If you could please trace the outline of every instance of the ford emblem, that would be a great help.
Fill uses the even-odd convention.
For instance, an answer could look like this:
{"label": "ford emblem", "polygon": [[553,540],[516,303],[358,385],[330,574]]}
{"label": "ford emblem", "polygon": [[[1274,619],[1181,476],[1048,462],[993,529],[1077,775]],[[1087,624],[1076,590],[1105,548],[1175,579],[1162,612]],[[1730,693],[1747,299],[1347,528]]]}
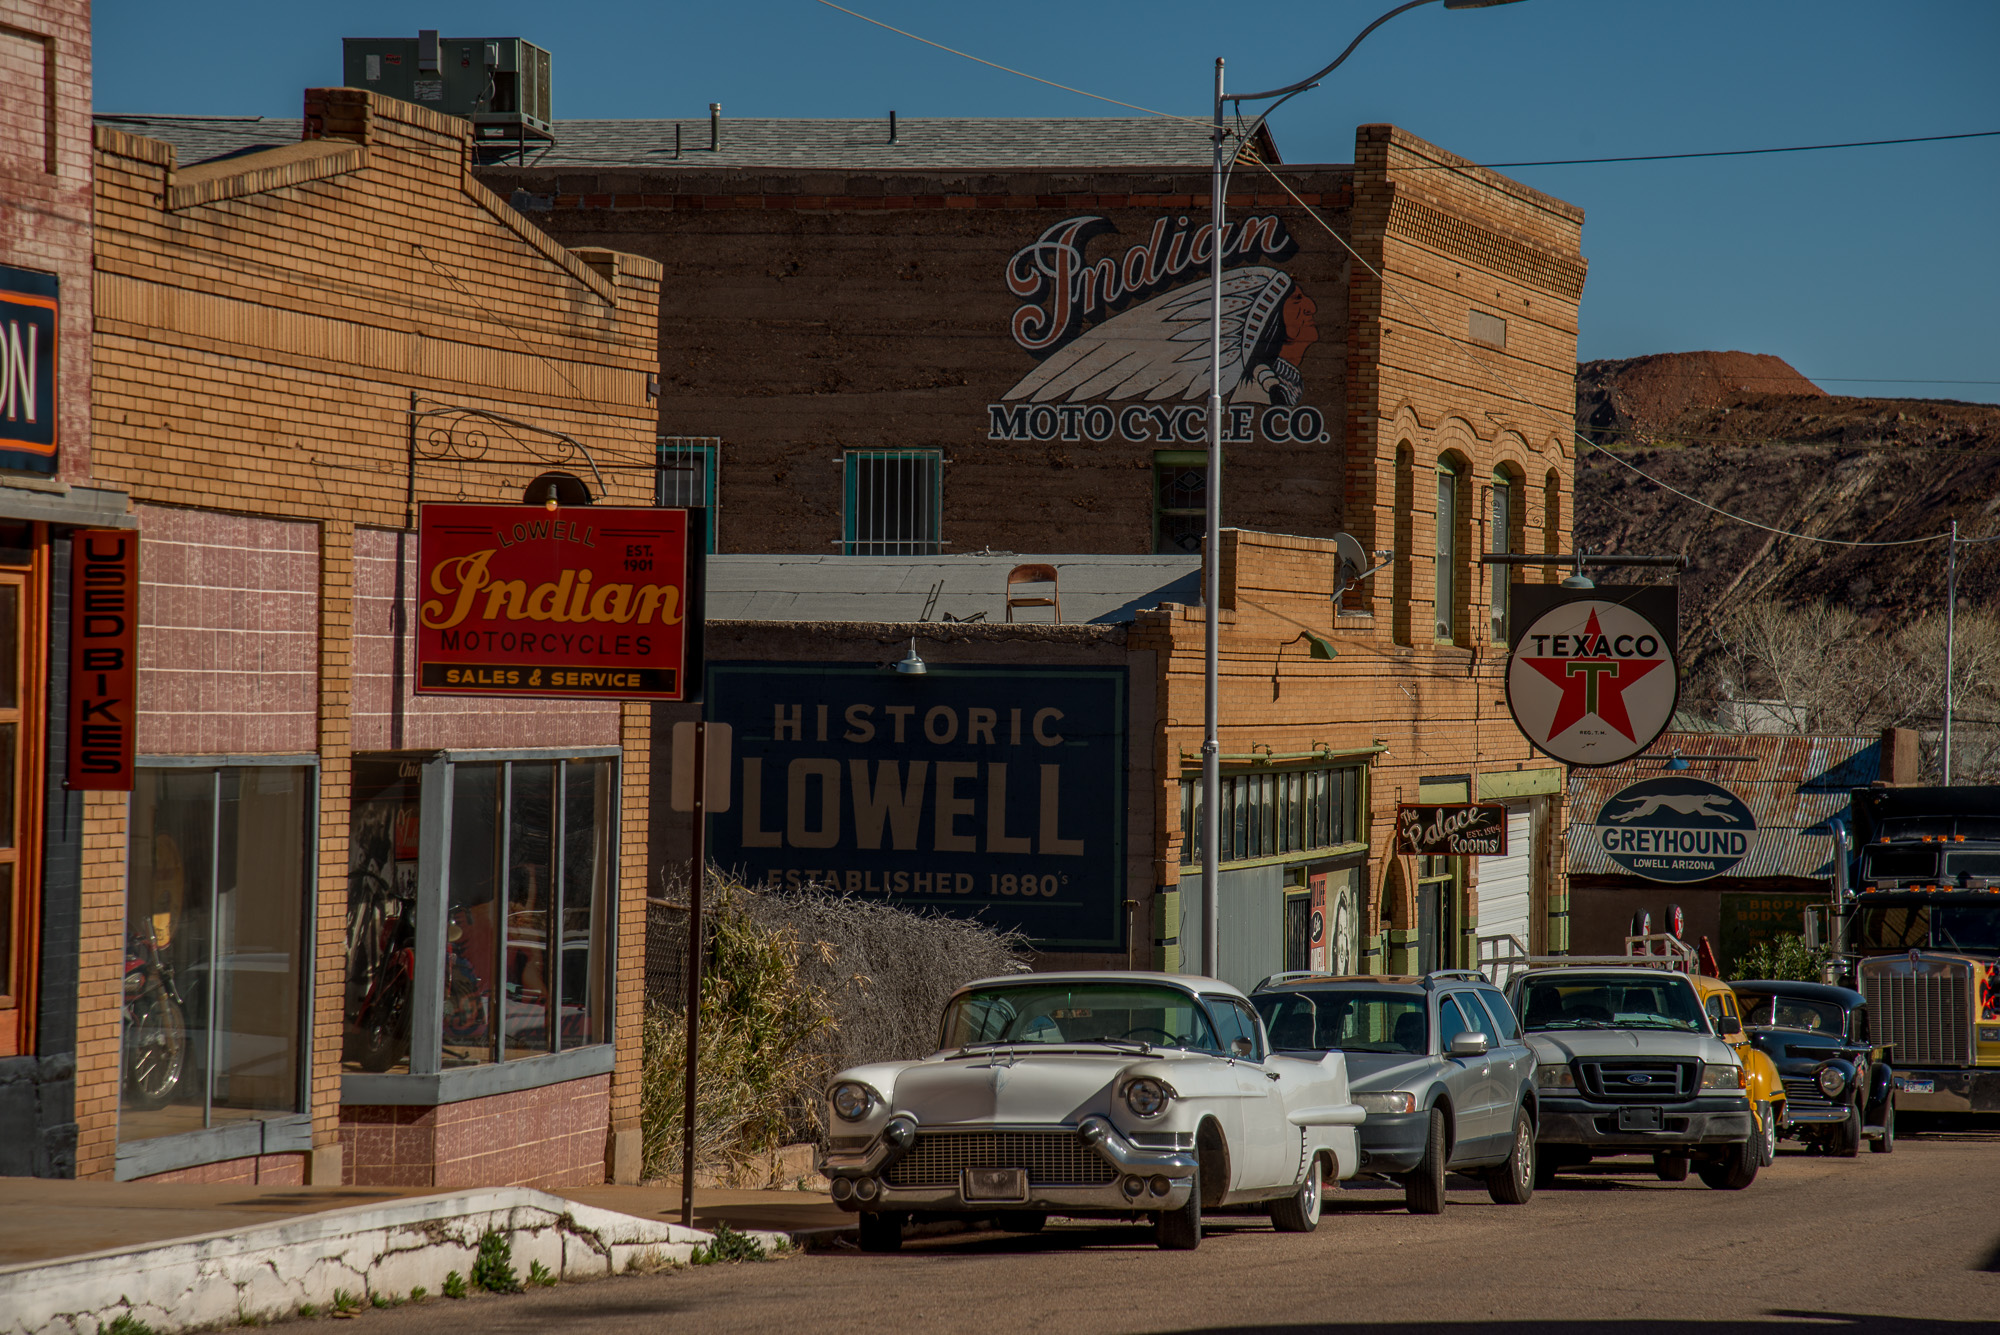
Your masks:
{"label": "ford emblem", "polygon": [[1629,1083],[1637,1085],[1644,1085],[1651,1083],[1651,1076],[1646,1074],[1635,1074],[1630,1077]]}

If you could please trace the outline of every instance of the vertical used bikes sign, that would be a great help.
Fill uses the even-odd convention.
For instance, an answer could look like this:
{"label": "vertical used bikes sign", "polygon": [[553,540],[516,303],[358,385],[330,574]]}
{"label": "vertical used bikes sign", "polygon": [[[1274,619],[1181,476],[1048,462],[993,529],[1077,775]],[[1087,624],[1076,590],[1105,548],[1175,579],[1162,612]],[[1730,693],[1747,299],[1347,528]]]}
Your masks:
{"label": "vertical used bikes sign", "polygon": [[690,700],[699,698],[703,616],[702,581],[706,512],[698,509],[426,504],[420,509],[415,692],[435,695]]}

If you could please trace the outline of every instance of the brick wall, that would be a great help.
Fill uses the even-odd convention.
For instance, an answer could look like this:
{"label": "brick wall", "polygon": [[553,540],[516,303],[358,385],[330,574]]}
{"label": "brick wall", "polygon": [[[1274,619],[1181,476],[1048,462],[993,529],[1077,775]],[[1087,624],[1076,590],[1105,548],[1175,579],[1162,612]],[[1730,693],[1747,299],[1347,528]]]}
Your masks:
{"label": "brick wall", "polygon": [[345,1184],[361,1186],[458,1188],[496,1185],[553,1188],[596,1184],[604,1180],[609,1077],[603,1076],[433,1107],[349,1106],[342,1109],[339,1136],[343,1152]]}
{"label": "brick wall", "polygon": [[[991,408],[1035,402],[1006,396],[1039,365],[1072,345],[1031,353],[1011,333],[1015,316],[1036,303],[1009,285],[1009,264],[1046,233],[1072,219],[1100,219],[1080,242],[1089,264],[1156,248],[1183,265],[1086,320],[1079,348],[1107,318],[1192,288],[1202,306],[1185,328],[1205,328],[1206,266],[1188,262],[1209,214],[1207,174],[1146,169],[859,173],[803,170],[543,170],[488,167],[480,175],[567,244],[608,245],[658,258],[668,274],[661,310],[662,433],[721,438],[718,551],[833,553],[842,534],[841,457],[846,450],[917,449],[943,453],[942,538],[950,550],[1143,553],[1154,550],[1154,452],[1205,450],[1205,428],[1185,418],[1170,432],[1144,412],[1202,408],[1207,386],[1150,399],[1151,381],[1047,401],[1046,408],[1140,408],[1139,428],[1093,440],[1086,420],[1054,418],[1052,439],[993,439]],[[1283,270],[1316,307],[1317,340],[1298,359],[1304,405],[1323,414],[1323,428],[1304,441],[1261,434],[1229,446],[1232,518],[1249,526],[1328,536],[1342,527],[1340,440],[1345,397],[1346,255],[1312,213],[1345,230],[1351,168],[1282,168],[1297,201],[1246,167],[1228,204],[1233,228],[1250,218],[1275,219],[1297,252],[1241,262]],[[1203,347],[1142,341],[1117,346],[1141,360]],[[1232,405],[1267,406],[1268,392],[1246,381]]]}
{"label": "brick wall", "polygon": [[59,338],[57,426],[60,480],[77,481],[89,477],[92,308],[91,265],[91,118],[92,60],[89,6],[58,0],[3,0],[0,9],[0,133],[0,263],[57,275],[62,305]]}
{"label": "brick wall", "polygon": [[[331,1148],[338,1140],[350,758],[356,747],[384,746],[393,695],[356,623],[369,612],[371,534],[408,528],[423,501],[518,501],[528,481],[561,460],[534,435],[437,415],[413,422],[412,401],[493,411],[566,433],[584,443],[609,480],[601,501],[648,504],[655,418],[646,380],[657,368],[659,265],[632,255],[562,249],[469,176],[467,124],[353,89],[308,91],[306,143],[183,168],[168,145],[108,129],[96,131],[96,481],[129,490],[155,530],[178,544],[160,558],[189,562],[198,626],[160,617],[155,670],[236,668],[306,620],[312,633],[304,684],[236,686],[230,704],[274,718],[209,721],[201,749],[319,751],[319,889],[310,1068],[315,1145]],[[79,1040],[79,1174],[107,1175],[115,1148],[117,1077],[116,952],[122,942],[123,800],[88,803],[85,883],[86,915],[85,1014]],[[532,735],[559,744],[602,744],[619,735],[602,709],[544,711]],[[424,713],[425,745],[489,745],[499,734],[462,710]],[[230,607],[212,594],[268,578],[296,597]],[[191,727],[184,708],[159,712],[152,737]],[[233,542],[266,549],[264,573],[226,552]]]}
{"label": "brick wall", "polygon": [[141,576],[139,753],[158,755],[220,753],[306,753],[316,749],[319,594],[318,526],[309,523],[143,505],[137,509],[144,555]]}

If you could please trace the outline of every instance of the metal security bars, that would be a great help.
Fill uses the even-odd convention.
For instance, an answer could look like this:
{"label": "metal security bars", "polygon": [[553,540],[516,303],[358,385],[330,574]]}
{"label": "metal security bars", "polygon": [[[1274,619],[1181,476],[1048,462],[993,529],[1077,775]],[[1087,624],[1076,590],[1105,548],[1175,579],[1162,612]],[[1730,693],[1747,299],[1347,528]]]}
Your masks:
{"label": "metal security bars", "polygon": [[1155,452],[1154,552],[1164,554],[1199,554],[1203,540],[1206,493],[1205,452]]}
{"label": "metal security bars", "polygon": [[843,535],[841,541],[844,554],[870,556],[936,555],[940,552],[941,456],[938,451],[849,451],[844,457]]}
{"label": "metal security bars", "polygon": [[716,549],[716,472],[720,438],[660,437],[657,445],[656,506],[676,508],[706,508],[709,512],[706,550],[712,554]]}
{"label": "metal security bars", "polygon": [[[1492,487],[1492,519],[1488,550],[1495,554],[1512,554],[1513,489],[1507,477],[1495,477]],[[1504,566],[1489,570],[1491,614],[1491,636],[1495,643],[1505,642],[1510,573]]]}
{"label": "metal security bars", "polygon": [[[1359,840],[1357,814],[1361,777],[1359,766],[1224,774],[1220,780],[1219,861],[1253,860],[1345,845]],[[1191,779],[1181,784],[1182,864],[1191,866],[1201,858],[1201,783]]]}
{"label": "metal security bars", "polygon": [[1458,484],[1457,473],[1440,466],[1437,477],[1435,592],[1435,640],[1449,643],[1455,639],[1455,618],[1457,550],[1456,531]]}

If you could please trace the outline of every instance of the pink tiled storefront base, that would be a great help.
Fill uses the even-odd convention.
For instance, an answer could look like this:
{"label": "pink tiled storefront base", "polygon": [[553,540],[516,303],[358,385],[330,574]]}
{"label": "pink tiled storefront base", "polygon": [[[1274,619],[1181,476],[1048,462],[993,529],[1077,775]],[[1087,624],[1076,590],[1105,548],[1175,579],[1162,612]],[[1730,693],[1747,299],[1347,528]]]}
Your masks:
{"label": "pink tiled storefront base", "polygon": [[477,1186],[569,1187],[601,1183],[604,1179],[609,1105],[609,1075],[432,1107],[343,1105],[339,1130],[345,1184],[363,1186],[459,1188]]}
{"label": "pink tiled storefront base", "polygon": [[140,1182],[233,1185],[266,1185],[305,1186],[306,1155],[293,1153],[254,1156],[200,1165],[135,1179]]}

